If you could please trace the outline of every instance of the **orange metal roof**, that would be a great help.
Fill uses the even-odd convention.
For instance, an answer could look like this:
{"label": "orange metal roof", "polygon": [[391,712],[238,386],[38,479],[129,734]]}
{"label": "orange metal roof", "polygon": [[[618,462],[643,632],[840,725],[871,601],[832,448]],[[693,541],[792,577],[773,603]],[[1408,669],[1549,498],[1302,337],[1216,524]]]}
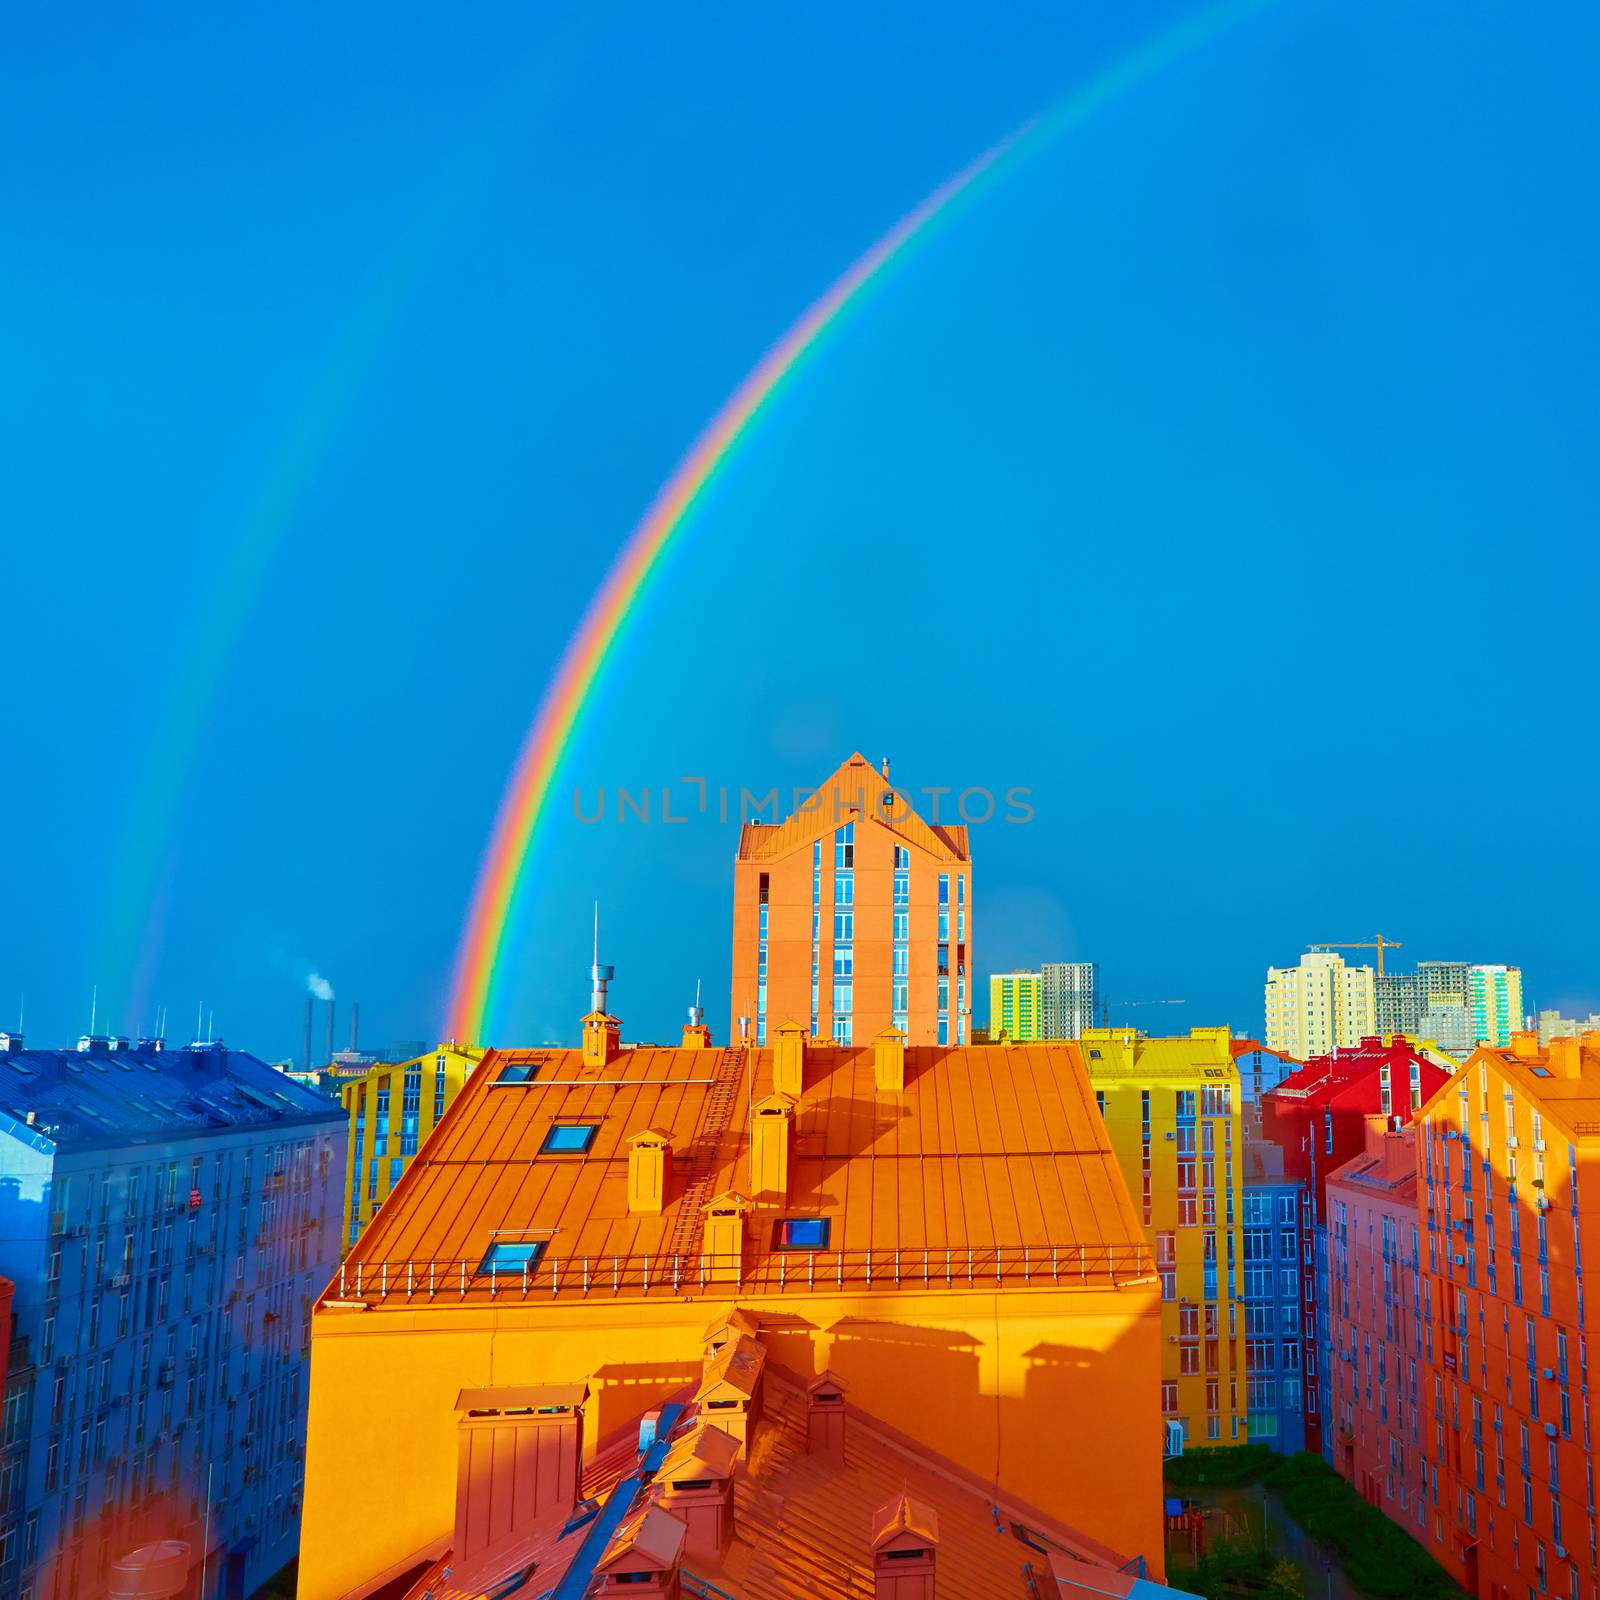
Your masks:
{"label": "orange metal roof", "polygon": [[[856,1600],[873,1592],[872,1553],[875,1542],[898,1531],[889,1514],[908,1504],[906,1527],[935,1545],[939,1600],[1034,1600],[1042,1592],[1176,1597],[1177,1592],[1123,1573],[1124,1556],[1025,1504],[996,1493],[992,1485],[885,1425],[854,1404],[847,1406],[844,1461],[807,1451],[806,1392],[798,1376],[767,1364],[762,1411],[744,1460],[734,1468],[734,1536],[719,1558],[698,1554],[682,1557],[686,1593],[700,1593],[707,1583],[733,1600]],[[518,1573],[532,1569],[529,1592],[545,1595],[558,1585],[579,1553],[583,1532],[562,1515],[463,1564],[446,1551],[412,1585],[407,1600],[478,1600]],[[635,1425],[612,1437],[583,1477],[582,1493],[598,1501],[615,1492],[630,1493],[639,1458]],[[600,1558],[602,1565],[643,1535],[651,1515],[664,1516],[645,1484]],[[663,1556],[682,1536],[664,1525],[651,1532],[651,1552]]]}
{"label": "orange metal roof", "polygon": [[[967,1251],[1001,1253],[1007,1282],[1051,1270],[1091,1283],[1144,1281],[1151,1274],[1147,1246],[1074,1044],[907,1048],[905,1090],[897,1094],[876,1089],[872,1048],[807,1048],[802,1099],[792,1118],[787,1202],[749,1217],[743,1297],[785,1276],[792,1291],[805,1257],[777,1250],[772,1222],[780,1215],[830,1218],[829,1254],[870,1262],[876,1284],[886,1254],[905,1278],[963,1270]],[[772,1090],[772,1050],[734,1052],[641,1047],[623,1051],[604,1066],[586,1067],[575,1049],[490,1052],[353,1248],[330,1294],[367,1300],[423,1291],[429,1273],[440,1290],[450,1272],[468,1283],[492,1242],[546,1240],[545,1284],[557,1273],[563,1293],[622,1262],[651,1261],[655,1287],[698,1224],[679,1226],[688,1158],[698,1139],[710,1166],[693,1206],[722,1191],[749,1190],[747,1108]],[[675,1169],[661,1213],[628,1210],[628,1138],[646,1127],[670,1134]],[[597,1131],[584,1155],[542,1155],[541,1147],[553,1123],[590,1122]],[[499,1083],[504,1066],[539,1065],[531,1083]],[[701,1136],[720,1105],[727,1119],[719,1134]],[[620,1294],[642,1288],[623,1271]]]}
{"label": "orange metal roof", "polygon": [[[1600,1050],[1589,1046],[1579,1039],[1556,1039],[1537,1051],[1519,1055],[1513,1050],[1481,1046],[1461,1069],[1469,1073],[1478,1064],[1487,1063],[1511,1082],[1577,1140],[1600,1137]],[[1423,1108],[1424,1114],[1460,1080],[1460,1072],[1430,1098]],[[1576,1063],[1576,1076],[1564,1064]]]}
{"label": "orange metal roof", "polygon": [[969,861],[968,831],[966,825],[927,823],[913,810],[904,791],[894,790],[897,798],[892,808],[881,805],[881,796],[895,788],[858,751],[817,788],[814,799],[776,825],[743,824],[738,847],[738,860],[774,860],[813,843],[856,815],[881,824],[891,832],[935,858],[956,862]]}

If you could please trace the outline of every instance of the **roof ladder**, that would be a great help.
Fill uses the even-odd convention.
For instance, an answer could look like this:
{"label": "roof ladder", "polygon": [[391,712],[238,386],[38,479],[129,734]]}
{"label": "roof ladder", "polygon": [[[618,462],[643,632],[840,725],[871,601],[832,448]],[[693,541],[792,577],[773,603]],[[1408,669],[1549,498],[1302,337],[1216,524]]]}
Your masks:
{"label": "roof ladder", "polygon": [[711,1181],[717,1168],[718,1156],[743,1075],[744,1051],[732,1045],[723,1051],[707,1097],[702,1122],[685,1162],[685,1184],[678,1203],[677,1215],[665,1249],[669,1255],[688,1256],[698,1251],[703,1227],[702,1209],[708,1200]]}

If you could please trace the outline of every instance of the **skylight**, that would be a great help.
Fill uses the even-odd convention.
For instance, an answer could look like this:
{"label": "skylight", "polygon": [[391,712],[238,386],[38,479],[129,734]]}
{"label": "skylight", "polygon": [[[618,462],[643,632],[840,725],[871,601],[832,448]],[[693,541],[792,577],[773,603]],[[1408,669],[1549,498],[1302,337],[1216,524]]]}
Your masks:
{"label": "skylight", "polygon": [[785,1250],[826,1250],[829,1246],[832,1219],[823,1217],[782,1218],[777,1225],[776,1249]]}
{"label": "skylight", "polygon": [[498,1084],[519,1084],[534,1081],[540,1062],[508,1062],[502,1067],[495,1080]]}
{"label": "skylight", "polygon": [[491,1244],[480,1265],[479,1273],[490,1275],[531,1272],[536,1268],[547,1247],[547,1240],[532,1241],[497,1241]]}
{"label": "skylight", "polygon": [[598,1124],[586,1123],[557,1123],[549,1128],[540,1149],[540,1154],[581,1154],[588,1152],[597,1131]]}

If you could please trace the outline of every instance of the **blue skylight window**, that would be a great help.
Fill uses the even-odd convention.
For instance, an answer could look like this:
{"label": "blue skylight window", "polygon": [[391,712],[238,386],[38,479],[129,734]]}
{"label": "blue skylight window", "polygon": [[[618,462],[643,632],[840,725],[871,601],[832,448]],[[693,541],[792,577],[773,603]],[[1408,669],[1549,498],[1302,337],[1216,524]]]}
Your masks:
{"label": "blue skylight window", "polygon": [[498,1084],[515,1084],[532,1082],[536,1076],[540,1062],[508,1062],[502,1067],[495,1080]]}
{"label": "blue skylight window", "polygon": [[530,1274],[534,1271],[547,1247],[547,1240],[533,1241],[498,1241],[490,1245],[479,1267],[480,1274],[522,1274],[525,1270]]}
{"label": "blue skylight window", "polygon": [[824,1217],[783,1218],[777,1225],[777,1248],[783,1250],[825,1250],[829,1247],[831,1219]]}
{"label": "blue skylight window", "polygon": [[598,1124],[560,1123],[550,1127],[540,1148],[540,1154],[582,1154],[588,1152],[598,1128]]}

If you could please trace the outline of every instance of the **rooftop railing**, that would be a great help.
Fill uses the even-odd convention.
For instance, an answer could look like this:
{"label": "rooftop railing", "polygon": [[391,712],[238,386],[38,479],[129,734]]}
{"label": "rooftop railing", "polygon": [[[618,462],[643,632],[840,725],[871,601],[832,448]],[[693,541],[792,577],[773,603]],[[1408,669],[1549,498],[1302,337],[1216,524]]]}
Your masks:
{"label": "rooftop railing", "polygon": [[346,1261],[324,1295],[326,1300],[413,1304],[657,1296],[736,1291],[740,1296],[956,1288],[988,1290],[1113,1288],[1156,1281],[1149,1247],[1141,1244],[773,1252],[754,1259],[705,1254],[545,1255],[538,1262],[490,1269],[479,1259],[411,1259]]}

